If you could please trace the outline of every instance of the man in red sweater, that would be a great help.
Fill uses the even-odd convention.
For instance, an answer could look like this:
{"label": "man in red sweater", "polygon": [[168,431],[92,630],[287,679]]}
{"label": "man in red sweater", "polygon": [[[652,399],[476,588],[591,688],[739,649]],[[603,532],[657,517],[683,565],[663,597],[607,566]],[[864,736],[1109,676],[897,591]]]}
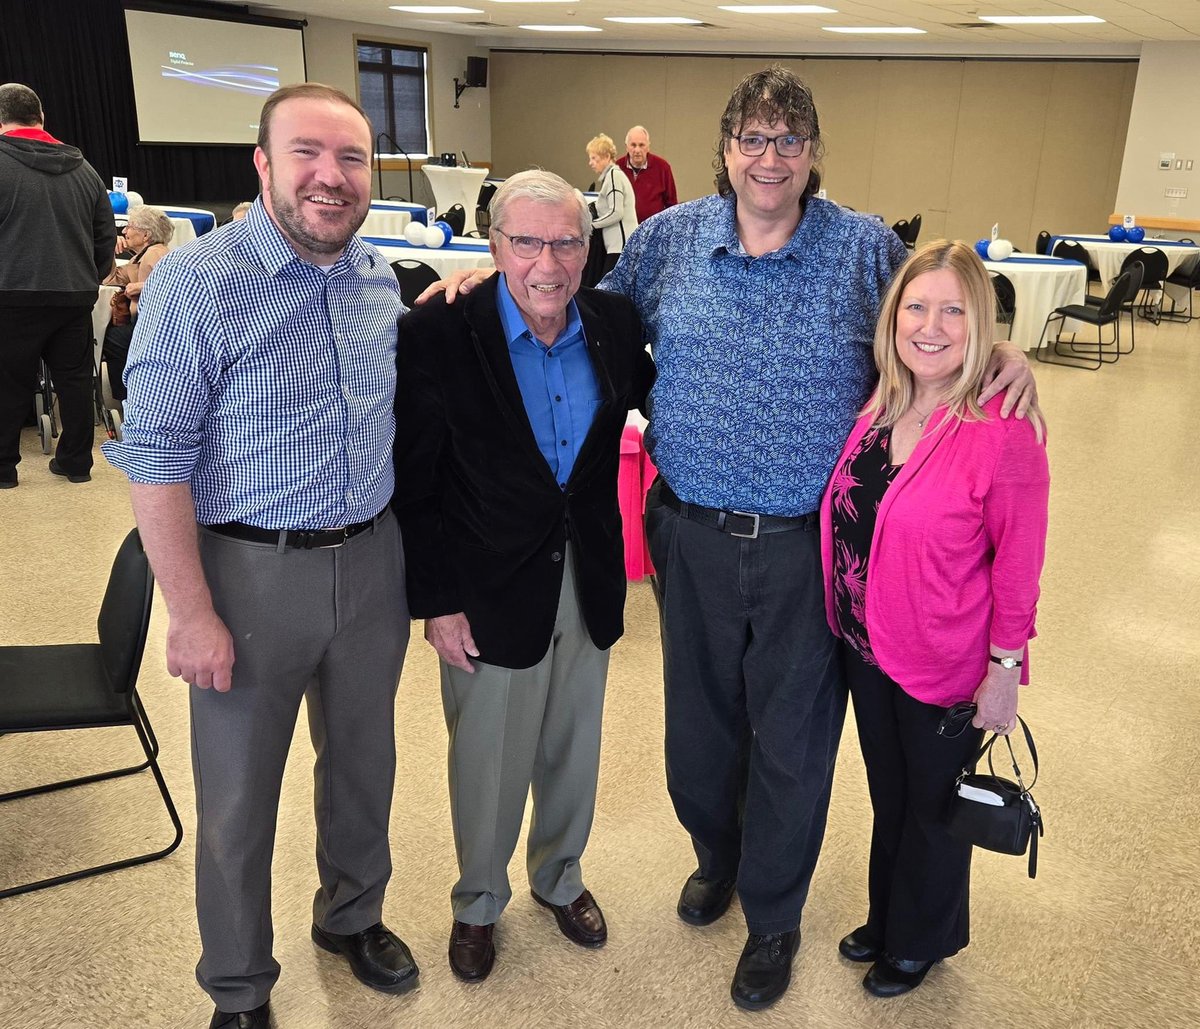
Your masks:
{"label": "man in red sweater", "polygon": [[649,152],[649,134],[643,126],[635,126],[628,131],[625,139],[627,154],[618,160],[617,164],[631,181],[634,187],[636,212],[639,223],[662,210],[677,204],[676,188],[670,164],[662,158]]}

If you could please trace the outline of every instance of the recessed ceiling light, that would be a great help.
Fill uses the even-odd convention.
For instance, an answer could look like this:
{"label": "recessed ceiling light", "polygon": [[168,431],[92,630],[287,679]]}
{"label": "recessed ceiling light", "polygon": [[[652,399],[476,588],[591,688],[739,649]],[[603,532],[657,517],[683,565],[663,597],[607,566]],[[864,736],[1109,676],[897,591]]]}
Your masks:
{"label": "recessed ceiling light", "polygon": [[926,34],[926,30],[913,27],[831,27],[825,26],[822,30],[846,34]]}
{"label": "recessed ceiling light", "polygon": [[606,17],[602,20],[610,22],[628,24],[659,25],[695,25],[704,24],[699,20],[685,17],[671,16],[630,16],[628,17]]}
{"label": "recessed ceiling light", "polygon": [[826,14],[839,13],[834,9],[816,5],[758,4],[737,5],[719,6],[718,9],[734,13],[747,14]]}
{"label": "recessed ceiling light", "polygon": [[447,5],[424,5],[420,6],[414,5],[409,6],[393,5],[389,9],[400,12],[420,14],[484,14],[482,10],[468,7]]}
{"label": "recessed ceiling light", "polygon": [[977,16],[982,21],[997,24],[1098,24],[1105,23],[1104,19],[1095,16],[1083,15],[1046,15],[1044,16]]}
{"label": "recessed ceiling light", "polygon": [[561,32],[565,33],[580,32],[599,32],[604,31],[600,28],[584,25],[545,25],[525,24],[517,27],[526,30],[544,32]]}

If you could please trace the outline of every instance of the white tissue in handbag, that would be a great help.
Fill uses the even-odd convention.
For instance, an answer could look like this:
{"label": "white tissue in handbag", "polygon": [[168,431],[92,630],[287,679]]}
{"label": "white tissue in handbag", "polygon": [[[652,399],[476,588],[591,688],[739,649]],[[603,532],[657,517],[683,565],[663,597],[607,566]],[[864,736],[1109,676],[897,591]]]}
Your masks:
{"label": "white tissue in handbag", "polygon": [[994,806],[1004,806],[1004,800],[999,794],[965,783],[958,783],[958,795],[964,799]]}

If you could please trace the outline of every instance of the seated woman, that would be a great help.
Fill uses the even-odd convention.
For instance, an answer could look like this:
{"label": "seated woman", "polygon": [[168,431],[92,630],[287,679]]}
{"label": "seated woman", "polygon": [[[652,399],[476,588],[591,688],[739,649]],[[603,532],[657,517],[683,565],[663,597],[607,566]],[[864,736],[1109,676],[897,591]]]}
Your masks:
{"label": "seated woman", "polygon": [[146,280],[157,263],[167,253],[174,229],[171,220],[161,209],[142,205],[130,212],[127,224],[117,242],[117,257],[128,257],[128,263],[116,267],[102,284],[121,286],[130,303],[131,321],[124,325],[111,324],[105,334],[102,357],[108,364],[110,386],[114,400],[123,401],[126,395],[123,380],[123,373],[137,315],[137,299]]}
{"label": "seated woman", "polygon": [[605,134],[600,134],[587,143],[587,158],[589,166],[595,175],[597,194],[593,230],[601,230],[606,255],[594,281],[584,281],[583,285],[592,286],[615,266],[628,236],[638,226],[633,188],[628,178],[616,163],[617,153],[613,140]]}
{"label": "seated woman", "polygon": [[[873,345],[881,379],[849,436],[823,499],[820,518],[828,621],[842,645],[873,812],[867,922],[842,939],[839,950],[852,961],[873,962],[862,984],[875,996],[896,996],[918,987],[933,964],[967,946],[969,935],[968,890],[972,850],[948,836],[944,820],[956,776],[979,748],[983,729],[1007,735],[1016,724],[1018,684],[1028,682],[1027,641],[1032,638],[1046,534],[1049,476],[1040,412],[1033,405],[1026,419],[999,417],[1000,398],[977,404],[991,347],[995,297],[987,272],[970,245],[938,240],[921,248],[900,268],[885,298]],[[974,727],[952,739],[936,732],[946,709],[961,701],[975,701]]]}

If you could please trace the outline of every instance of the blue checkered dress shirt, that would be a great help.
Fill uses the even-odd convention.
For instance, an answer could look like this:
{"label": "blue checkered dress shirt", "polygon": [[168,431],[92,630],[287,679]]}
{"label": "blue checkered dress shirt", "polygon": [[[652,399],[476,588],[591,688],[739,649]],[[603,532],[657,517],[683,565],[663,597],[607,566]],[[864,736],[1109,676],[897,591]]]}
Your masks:
{"label": "blue checkered dress shirt", "polygon": [[323,270],[297,257],[265,211],[260,198],[244,220],[206,234],[163,258],[146,283],[127,365],[124,440],[104,443],[105,458],[139,484],[190,483],[201,525],[238,521],[270,529],[318,529],[369,520],[383,508],[393,492],[394,391],[397,318],[405,311],[394,274],[377,250],[353,237],[332,269]]}

